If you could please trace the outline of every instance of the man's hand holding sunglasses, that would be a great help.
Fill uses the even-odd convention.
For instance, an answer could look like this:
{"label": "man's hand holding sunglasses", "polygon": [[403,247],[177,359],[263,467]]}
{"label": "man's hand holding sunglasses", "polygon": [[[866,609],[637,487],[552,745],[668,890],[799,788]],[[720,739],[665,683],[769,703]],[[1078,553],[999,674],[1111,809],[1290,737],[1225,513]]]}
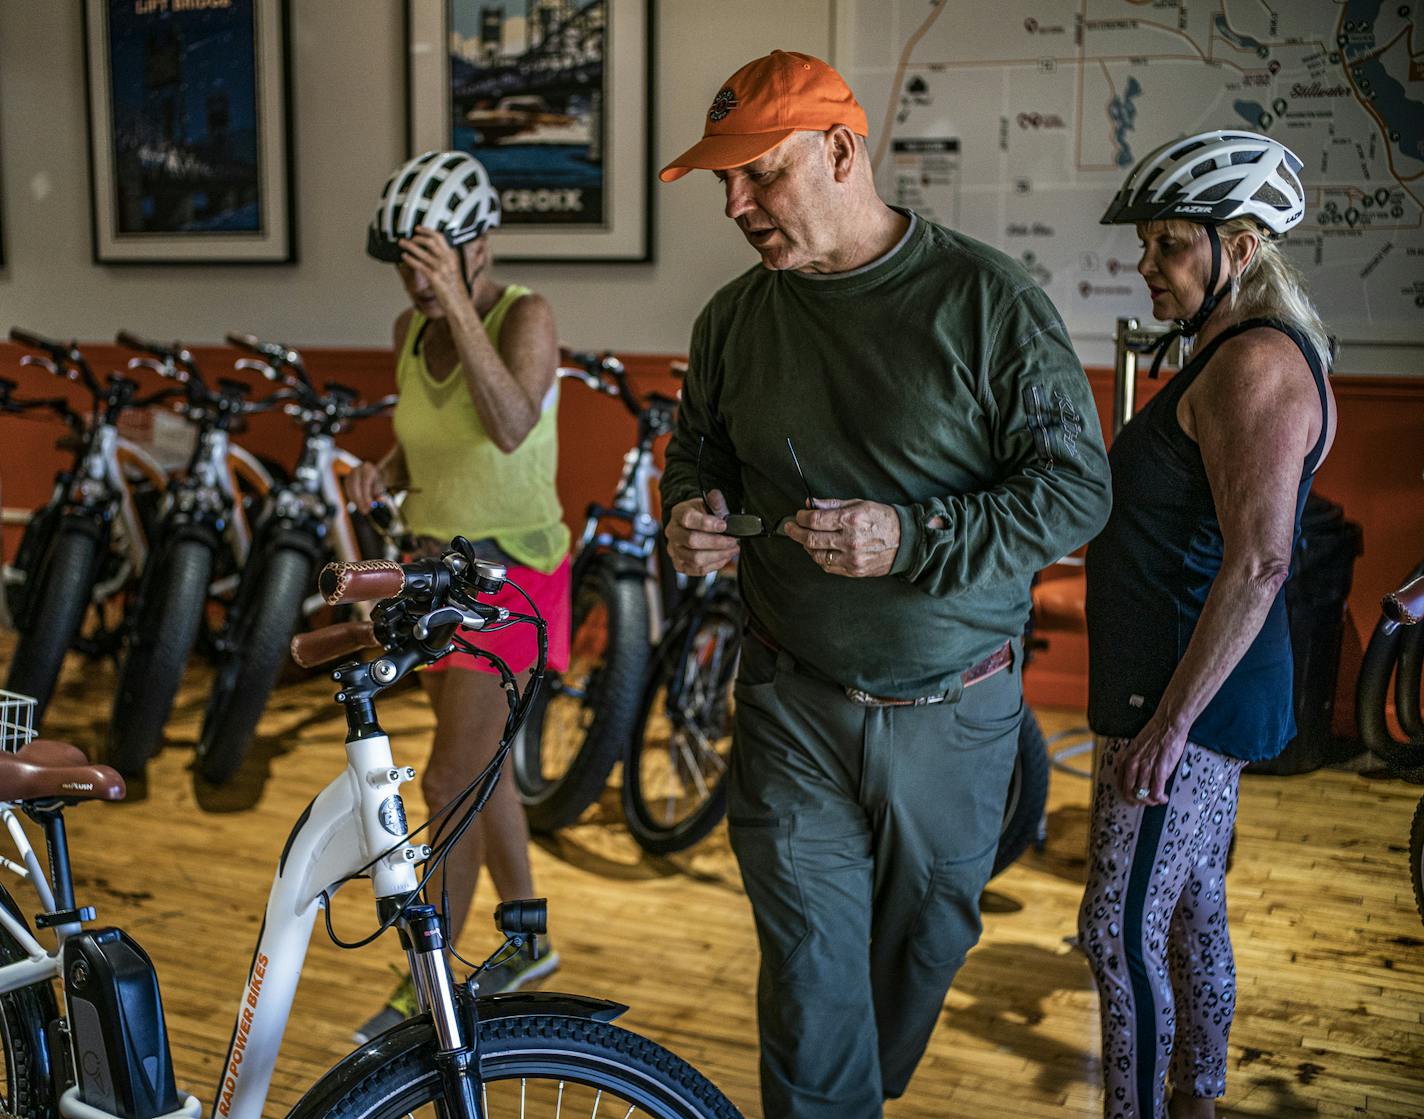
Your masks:
{"label": "man's hand holding sunglasses", "polygon": [[900,542],[899,516],[891,505],[859,499],[851,500],[816,498],[815,508],[798,511],[793,522],[789,520],[782,526],[782,532],[802,545],[817,565],[827,573],[851,577],[874,577],[890,574]]}
{"label": "man's hand holding sunglasses", "polygon": [[667,548],[675,569],[685,575],[699,577],[721,570],[739,555],[739,538],[727,534],[729,510],[721,490],[711,489],[704,498],[694,498],[680,503],[674,507],[666,529]]}

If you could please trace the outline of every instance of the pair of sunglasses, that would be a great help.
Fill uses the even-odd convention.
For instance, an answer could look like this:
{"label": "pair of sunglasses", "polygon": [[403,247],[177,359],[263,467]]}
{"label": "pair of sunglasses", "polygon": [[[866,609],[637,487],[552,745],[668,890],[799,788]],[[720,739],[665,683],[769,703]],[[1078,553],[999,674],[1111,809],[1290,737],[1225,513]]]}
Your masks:
{"label": "pair of sunglasses", "polygon": [[[740,539],[777,536],[783,524],[795,518],[793,513],[768,524],[760,515],[745,513],[730,513],[723,518],[726,525],[724,535]],[[810,509],[816,506],[790,436],[786,435],[786,442],[791,459],[806,495],[804,508]],[[705,440],[704,436],[699,439],[696,467],[700,492],[705,507],[710,511],[711,506],[702,472],[702,457]]]}

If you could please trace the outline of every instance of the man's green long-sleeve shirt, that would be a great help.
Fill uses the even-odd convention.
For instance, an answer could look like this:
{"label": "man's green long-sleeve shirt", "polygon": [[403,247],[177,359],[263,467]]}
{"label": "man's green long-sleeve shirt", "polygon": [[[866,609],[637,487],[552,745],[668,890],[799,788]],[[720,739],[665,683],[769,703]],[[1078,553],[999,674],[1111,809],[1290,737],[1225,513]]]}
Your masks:
{"label": "man's green long-sleeve shirt", "polygon": [[902,537],[890,575],[862,579],[826,574],[793,540],[781,536],[743,540],[738,570],[742,594],[757,624],[801,662],[832,679],[876,694],[909,698],[947,689],[957,675],[1024,629],[1032,574],[1095,536],[1110,512],[1109,476],[1099,424],[1086,378],[1052,302],[1010,257],[963,235],[913,216],[906,236],[887,256],[851,273],[819,275],[754,267],[718,291],[695,322],[678,425],[667,452],[661,490],[664,511],[700,493],[697,457],[708,489],[722,488],[733,511],[752,512],[773,523],[803,507],[805,495],[786,444],[790,435],[814,497],[875,500],[896,507]]}

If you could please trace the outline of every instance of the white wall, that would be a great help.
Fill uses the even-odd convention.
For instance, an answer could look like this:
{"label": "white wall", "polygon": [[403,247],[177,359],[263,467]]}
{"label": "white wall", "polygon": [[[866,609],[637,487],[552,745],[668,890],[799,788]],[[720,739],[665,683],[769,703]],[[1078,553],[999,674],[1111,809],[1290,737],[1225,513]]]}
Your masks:
{"label": "white wall", "polygon": [[[216,341],[235,328],[303,345],[385,345],[402,297],[394,271],[364,256],[364,229],[385,176],[405,157],[401,0],[291,0],[299,262],[289,266],[191,267],[100,266],[92,263],[80,0],[0,0],[0,198],[5,254],[0,276],[0,332],[17,323],[44,333],[105,341],[121,328],[197,343]],[[533,285],[552,299],[563,340],[582,347],[616,347],[632,352],[682,352],[694,316],[712,290],[756,259],[721,213],[720,189],[710,175],[694,175],[674,184],[655,184],[655,263],[643,265],[509,265],[501,274]],[[720,81],[742,63],[776,46],[824,55],[830,51],[832,0],[660,0],[656,4],[657,59],[655,157],[659,166],[700,137],[704,111]]]}

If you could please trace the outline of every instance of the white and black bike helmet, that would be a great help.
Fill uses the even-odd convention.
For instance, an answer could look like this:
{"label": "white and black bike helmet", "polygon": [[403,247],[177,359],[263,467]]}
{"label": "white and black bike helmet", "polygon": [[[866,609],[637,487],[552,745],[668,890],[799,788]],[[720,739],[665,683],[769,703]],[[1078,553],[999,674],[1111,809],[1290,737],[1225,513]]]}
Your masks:
{"label": "white and black bike helmet", "polygon": [[1211,225],[1243,217],[1254,219],[1268,234],[1278,237],[1300,222],[1304,216],[1305,198],[1299,177],[1303,162],[1279,141],[1252,132],[1217,130],[1170,142],[1154,150],[1136,165],[1101,219],[1102,224],[1121,224],[1178,219]]}
{"label": "white and black bike helmet", "polygon": [[418,224],[441,232],[452,247],[460,247],[500,224],[499,198],[483,165],[470,154],[453,151],[432,151],[419,154],[396,170],[383,187],[380,203],[368,230],[367,253],[384,262],[399,262],[402,254],[397,240],[410,237]]}
{"label": "white and black bike helmet", "polygon": [[[1166,143],[1148,154],[1136,165],[1101,218],[1101,224],[1135,224],[1141,222],[1183,220],[1204,225],[1211,247],[1211,269],[1202,306],[1189,318],[1179,322],[1177,332],[1189,338],[1198,333],[1224,294],[1219,291],[1222,257],[1217,225],[1238,218],[1251,218],[1269,238],[1279,237],[1303,219],[1305,202],[1299,173],[1304,165],[1295,154],[1278,141],[1256,133],[1231,130],[1214,130]],[[1164,348],[1152,366],[1155,377]]]}

